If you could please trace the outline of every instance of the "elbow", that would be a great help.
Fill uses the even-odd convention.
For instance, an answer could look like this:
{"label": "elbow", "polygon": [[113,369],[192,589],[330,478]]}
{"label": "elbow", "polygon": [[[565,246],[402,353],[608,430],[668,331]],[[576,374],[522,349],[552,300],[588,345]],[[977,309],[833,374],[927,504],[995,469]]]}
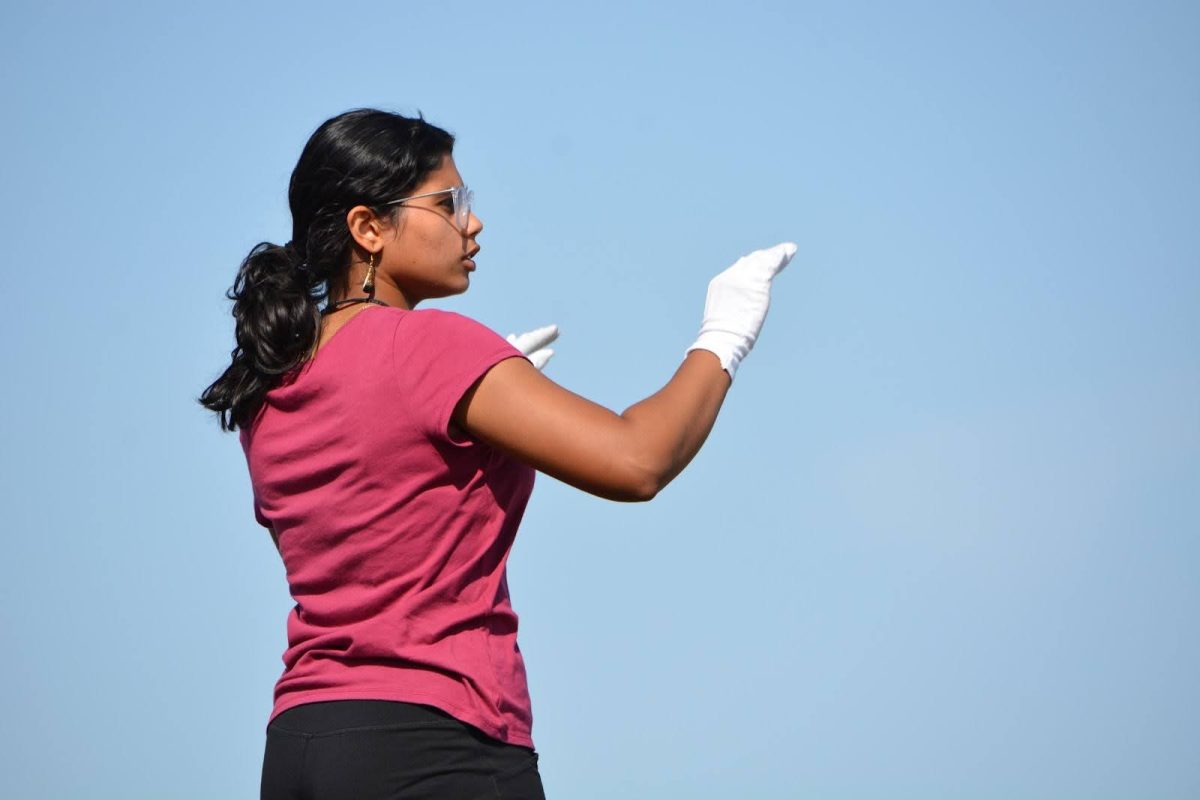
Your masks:
{"label": "elbow", "polygon": [[632,502],[647,502],[653,499],[665,485],[664,477],[664,471],[659,469],[652,459],[642,458],[635,458],[631,468],[630,493]]}
{"label": "elbow", "polygon": [[653,499],[657,495],[661,488],[657,481],[649,480],[643,480],[636,485],[632,500],[634,502],[647,502]]}

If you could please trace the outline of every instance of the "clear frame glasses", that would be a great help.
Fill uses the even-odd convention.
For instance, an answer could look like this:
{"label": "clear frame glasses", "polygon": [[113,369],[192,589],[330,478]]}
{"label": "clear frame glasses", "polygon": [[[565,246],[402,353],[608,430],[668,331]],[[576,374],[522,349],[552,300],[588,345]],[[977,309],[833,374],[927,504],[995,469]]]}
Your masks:
{"label": "clear frame glasses", "polygon": [[459,230],[465,232],[469,223],[474,193],[466,185],[407,197],[385,203],[384,205],[400,205],[411,200],[451,193],[453,201],[453,214],[456,225]]}

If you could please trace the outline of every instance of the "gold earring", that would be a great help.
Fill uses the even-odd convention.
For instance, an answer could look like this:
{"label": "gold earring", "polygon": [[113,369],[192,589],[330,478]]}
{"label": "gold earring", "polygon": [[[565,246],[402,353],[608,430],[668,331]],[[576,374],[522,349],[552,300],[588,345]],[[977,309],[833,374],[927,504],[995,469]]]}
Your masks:
{"label": "gold earring", "polygon": [[374,262],[375,258],[375,253],[369,253],[369,264],[366,278],[363,284],[363,291],[369,294],[373,294],[374,290],[375,264]]}

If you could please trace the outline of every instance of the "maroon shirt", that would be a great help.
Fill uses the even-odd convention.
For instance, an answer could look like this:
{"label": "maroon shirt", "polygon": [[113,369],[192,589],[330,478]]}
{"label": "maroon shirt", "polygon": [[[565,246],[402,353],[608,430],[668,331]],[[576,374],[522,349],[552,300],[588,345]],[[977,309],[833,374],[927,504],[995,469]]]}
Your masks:
{"label": "maroon shirt", "polygon": [[495,332],[462,314],[434,309],[413,311],[371,305],[351,319],[288,381],[271,390],[257,419],[240,434],[250,474],[258,522],[276,531],[294,606],[287,619],[287,645],[270,720],[295,704],[342,699],[398,700],[433,705],[497,739],[532,748],[532,716],[524,663],[517,642],[518,618],[511,605],[506,577],[507,558],[534,484],[534,469],[452,428],[451,412],[466,390],[496,362],[523,354]]}

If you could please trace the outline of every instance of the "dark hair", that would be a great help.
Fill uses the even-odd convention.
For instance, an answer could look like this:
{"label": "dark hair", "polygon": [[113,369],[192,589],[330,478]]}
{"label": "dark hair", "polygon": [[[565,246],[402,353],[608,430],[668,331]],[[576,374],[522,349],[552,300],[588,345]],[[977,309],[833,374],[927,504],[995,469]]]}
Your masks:
{"label": "dark hair", "polygon": [[319,304],[327,298],[331,287],[346,279],[353,243],[346,221],[348,210],[361,203],[383,217],[397,210],[383,204],[404,195],[422,182],[453,151],[454,135],[424,120],[373,109],[355,109],[326,120],[310,137],[291,176],[288,195],[293,224],[291,241],[282,246],[263,241],[251,249],[226,297],[232,300],[236,343],[229,368],[198,398],[203,406],[219,414],[222,431],[248,427],[261,407],[265,394],[307,358],[321,332]]}

